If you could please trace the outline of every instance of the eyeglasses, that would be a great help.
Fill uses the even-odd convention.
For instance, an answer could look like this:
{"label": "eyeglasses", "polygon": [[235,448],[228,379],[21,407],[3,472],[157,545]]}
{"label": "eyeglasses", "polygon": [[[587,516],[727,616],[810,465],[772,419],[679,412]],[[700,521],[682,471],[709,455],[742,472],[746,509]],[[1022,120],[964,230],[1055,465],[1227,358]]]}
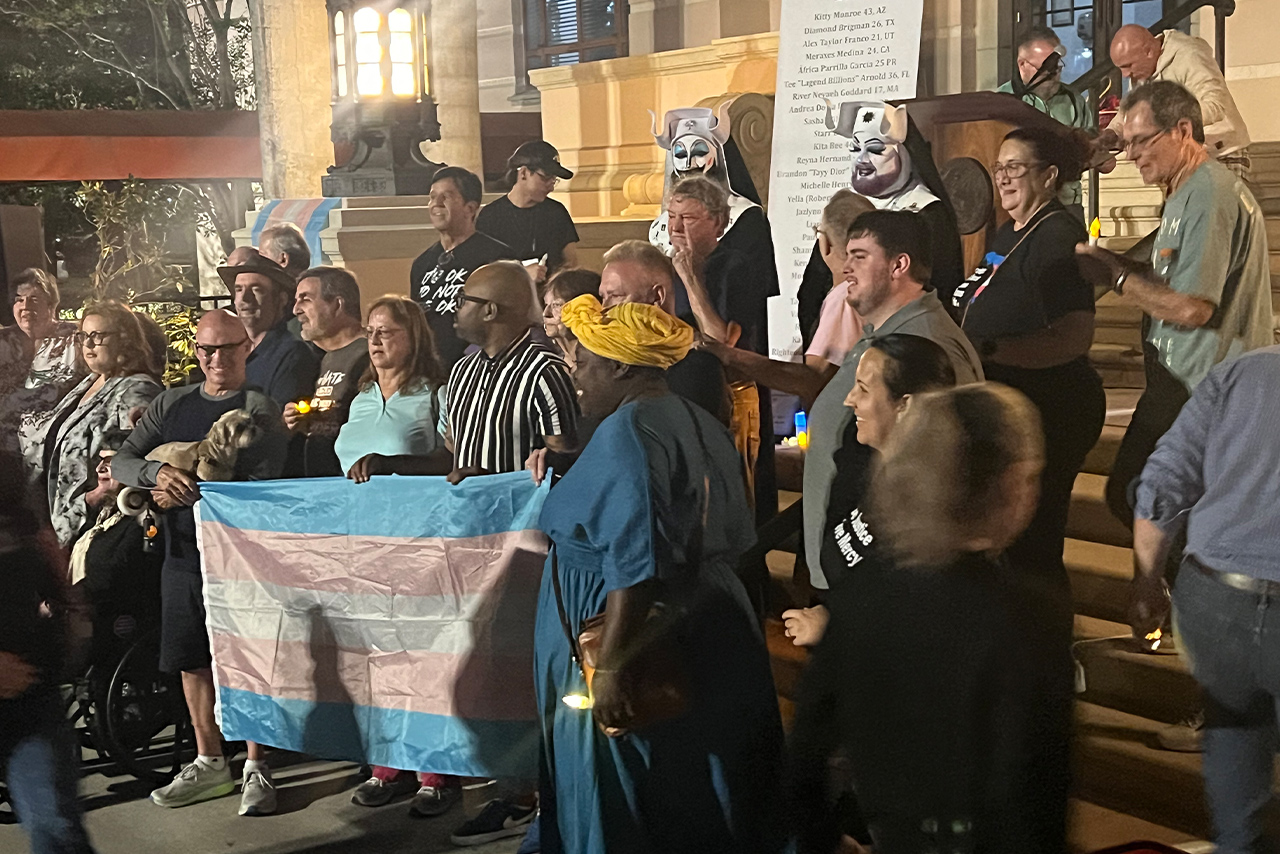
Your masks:
{"label": "eyeglasses", "polygon": [[376,341],[385,339],[406,332],[403,328],[392,327],[382,328],[368,327],[364,330],[367,339],[370,341]]}
{"label": "eyeglasses", "polygon": [[225,354],[233,351],[248,341],[247,337],[235,342],[216,345],[210,345],[194,344],[196,352],[204,357],[207,361],[211,361],[216,354],[221,353]]}
{"label": "eyeglasses", "polygon": [[115,335],[115,332],[104,331],[106,332],[94,332],[90,333],[76,332],[73,337],[76,343],[82,346],[86,346],[91,349],[95,349],[105,343],[107,339]]}
{"label": "eyeglasses", "polygon": [[1132,139],[1125,141],[1125,149],[1131,157],[1142,151],[1146,150],[1152,144],[1160,137],[1166,134],[1167,130],[1163,130],[1138,138]]}
{"label": "eyeglasses", "polygon": [[493,301],[464,293],[459,296],[460,301],[471,302],[482,305],[487,304],[491,304]]}
{"label": "eyeglasses", "polygon": [[1016,179],[1025,176],[1030,169],[1034,166],[1042,166],[1043,163],[1036,161],[1009,161],[1005,163],[997,163],[991,164],[989,168],[993,178],[998,179],[1002,173],[1010,179]]}
{"label": "eyeglasses", "polygon": [[542,180],[546,182],[550,182],[553,185],[559,184],[560,179],[558,176],[550,175],[540,170],[534,172],[534,174]]}

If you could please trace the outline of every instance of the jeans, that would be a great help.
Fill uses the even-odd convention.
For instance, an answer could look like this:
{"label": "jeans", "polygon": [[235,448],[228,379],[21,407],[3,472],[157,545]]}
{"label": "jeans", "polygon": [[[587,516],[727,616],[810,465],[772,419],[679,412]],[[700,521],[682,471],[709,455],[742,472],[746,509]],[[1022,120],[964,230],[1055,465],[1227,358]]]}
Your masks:
{"label": "jeans", "polygon": [[1278,746],[1277,721],[1280,710],[1280,609],[1270,596],[1233,589],[1201,572],[1192,557],[1185,560],[1173,596],[1176,623],[1193,672],[1204,693],[1205,715],[1203,770],[1206,798],[1213,817],[1218,854],[1260,854],[1278,851],[1275,839],[1267,840],[1263,817],[1271,800],[1273,761]]}
{"label": "jeans", "polygon": [[36,693],[16,700],[0,701],[0,765],[6,766],[6,781],[15,811],[29,836],[33,854],[92,854],[93,850],[82,824],[78,796],[79,777],[73,736],[65,722],[57,690],[37,689]]}

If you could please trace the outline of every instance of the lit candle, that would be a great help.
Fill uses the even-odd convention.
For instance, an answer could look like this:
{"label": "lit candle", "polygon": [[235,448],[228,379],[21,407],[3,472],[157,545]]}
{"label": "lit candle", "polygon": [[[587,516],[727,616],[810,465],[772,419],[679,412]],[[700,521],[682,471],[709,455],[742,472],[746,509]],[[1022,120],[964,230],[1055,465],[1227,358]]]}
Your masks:
{"label": "lit candle", "polygon": [[1100,218],[1097,217],[1090,223],[1088,231],[1089,235],[1089,246],[1098,246],[1101,233],[1101,227]]}

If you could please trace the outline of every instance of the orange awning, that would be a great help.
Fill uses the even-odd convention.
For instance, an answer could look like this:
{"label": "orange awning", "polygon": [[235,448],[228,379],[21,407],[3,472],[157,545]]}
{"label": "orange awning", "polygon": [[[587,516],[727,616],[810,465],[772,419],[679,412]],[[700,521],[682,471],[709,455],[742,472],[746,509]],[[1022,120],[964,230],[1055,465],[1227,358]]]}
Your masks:
{"label": "orange awning", "polygon": [[188,181],[197,180],[260,179],[262,175],[258,119],[254,111],[142,111],[84,110],[76,111],[0,111],[0,182],[115,180],[129,178]]}

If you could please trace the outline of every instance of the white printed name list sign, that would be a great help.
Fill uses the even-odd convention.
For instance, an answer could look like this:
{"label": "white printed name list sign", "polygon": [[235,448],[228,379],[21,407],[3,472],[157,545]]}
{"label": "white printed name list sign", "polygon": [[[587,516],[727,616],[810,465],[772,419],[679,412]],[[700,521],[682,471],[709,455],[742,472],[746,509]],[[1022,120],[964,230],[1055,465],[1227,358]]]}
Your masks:
{"label": "white printed name list sign", "polygon": [[813,247],[814,231],[826,202],[838,188],[851,186],[852,160],[847,140],[826,130],[826,104],[860,100],[896,100],[915,98],[924,0],[782,0],[769,206],[781,295],[770,300],[769,311],[771,356],[783,359],[800,359],[801,338],[796,315],[796,294]]}

